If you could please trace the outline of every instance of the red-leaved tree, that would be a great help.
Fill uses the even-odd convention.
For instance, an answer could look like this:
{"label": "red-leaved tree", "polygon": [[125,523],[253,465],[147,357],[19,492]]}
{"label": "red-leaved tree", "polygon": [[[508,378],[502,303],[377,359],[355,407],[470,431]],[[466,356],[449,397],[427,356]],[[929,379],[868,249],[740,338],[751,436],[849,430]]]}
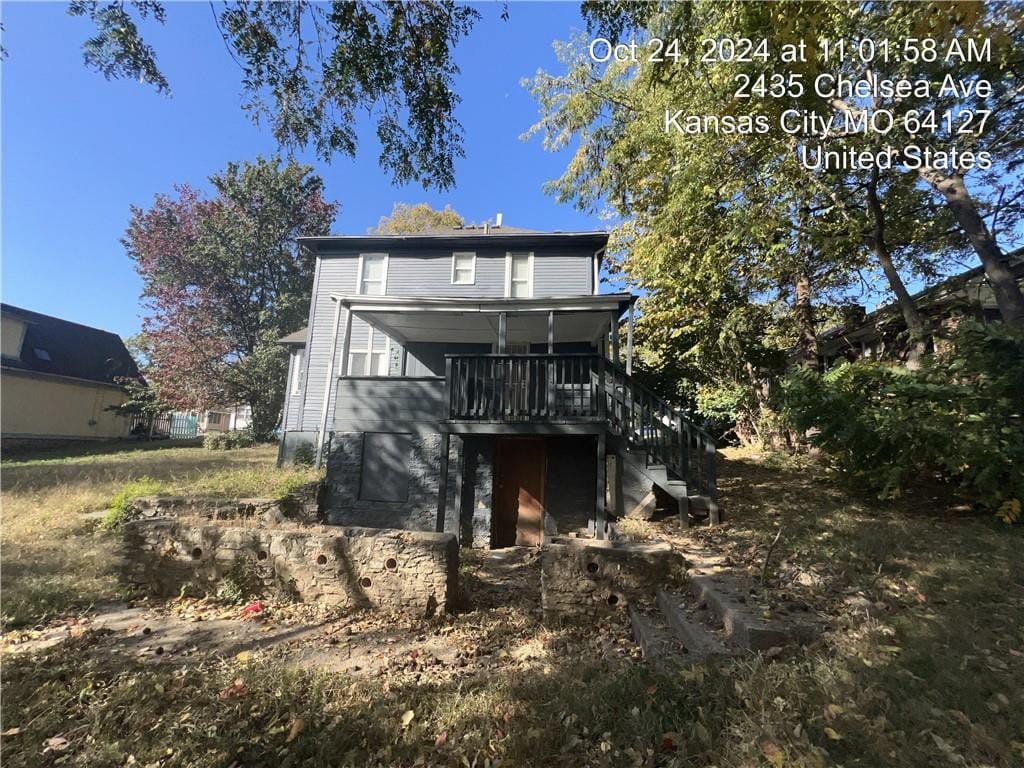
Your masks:
{"label": "red-leaved tree", "polygon": [[275,340],[301,327],[307,320],[314,267],[313,257],[295,244],[299,235],[327,235],[339,205],[323,198],[323,183],[310,166],[259,157],[253,163],[229,164],[225,171],[209,178],[216,195],[209,199],[188,185],[176,187],[173,195],[157,195],[150,209],[133,208],[124,243],[144,283],[143,298],[149,313],[142,324],[150,357],[144,373],[160,400],[178,408],[203,409],[214,405],[244,403],[252,407],[253,428],[259,438],[271,435],[278,423],[284,395],[286,356]]}

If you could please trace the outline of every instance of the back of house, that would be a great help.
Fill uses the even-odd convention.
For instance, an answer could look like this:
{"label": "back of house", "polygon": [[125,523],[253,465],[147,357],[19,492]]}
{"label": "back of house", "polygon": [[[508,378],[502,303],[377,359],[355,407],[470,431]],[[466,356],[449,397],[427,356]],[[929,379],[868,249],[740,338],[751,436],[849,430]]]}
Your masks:
{"label": "back of house", "polygon": [[[604,535],[606,520],[606,487],[609,467],[614,480],[609,501],[618,513],[651,502],[652,483],[674,488],[676,497],[687,500],[686,481],[707,486],[707,477],[687,477],[688,440],[706,438],[679,413],[631,381],[633,295],[600,292],[599,276],[608,234],[601,232],[542,232],[499,226],[441,229],[410,235],[317,237],[300,241],[317,255],[309,327],[280,340],[291,350],[280,453],[282,461],[323,460],[328,468],[328,519],[338,524],[450,531],[476,546],[533,545],[558,534]],[[632,449],[644,471],[630,484],[630,473],[617,468]]]}

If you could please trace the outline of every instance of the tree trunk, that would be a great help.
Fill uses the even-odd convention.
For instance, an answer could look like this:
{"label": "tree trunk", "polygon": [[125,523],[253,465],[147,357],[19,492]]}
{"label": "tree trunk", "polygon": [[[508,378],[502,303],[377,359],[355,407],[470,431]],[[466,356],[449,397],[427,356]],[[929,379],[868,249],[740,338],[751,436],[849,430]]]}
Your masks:
{"label": "tree trunk", "polygon": [[798,336],[797,344],[801,367],[818,370],[818,344],[812,299],[811,256],[807,233],[807,220],[809,213],[806,205],[801,205],[798,215],[798,226],[796,252],[798,266],[794,278],[794,286],[795,296],[794,311],[797,324]]}
{"label": "tree trunk", "polygon": [[867,188],[868,209],[872,219],[872,233],[869,238],[870,244],[893,292],[909,332],[910,344],[906,367],[917,370],[926,351],[927,331],[926,323],[915,304],[895,266],[885,238],[885,215],[877,193],[879,172],[877,165],[873,170],[870,183]]}
{"label": "tree trunk", "polygon": [[1003,257],[1002,252],[978,211],[977,205],[970,195],[962,178],[958,175],[948,176],[932,168],[924,167],[919,170],[919,175],[941,194],[961,227],[967,235],[979,257],[994,294],[1003,319],[1008,325],[1024,327],[1024,297]]}
{"label": "tree trunk", "polygon": [[800,364],[805,368],[818,369],[818,344],[815,327],[814,311],[812,301],[812,282],[809,274],[806,270],[802,270],[795,276],[795,303],[794,307],[798,331],[798,337],[797,346],[800,352]]}

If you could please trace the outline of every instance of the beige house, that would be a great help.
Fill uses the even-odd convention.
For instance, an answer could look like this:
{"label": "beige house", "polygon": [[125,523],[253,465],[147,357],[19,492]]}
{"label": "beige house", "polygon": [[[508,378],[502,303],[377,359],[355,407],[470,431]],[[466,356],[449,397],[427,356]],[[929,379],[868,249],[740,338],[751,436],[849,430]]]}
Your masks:
{"label": "beige house", "polygon": [[2,329],[2,356],[0,367],[0,431],[4,448],[26,445],[58,444],[71,441],[116,439],[128,436],[130,419],[110,409],[127,399],[117,381],[123,377],[137,377],[139,373],[134,361],[120,338],[112,333],[4,304],[0,309]]}

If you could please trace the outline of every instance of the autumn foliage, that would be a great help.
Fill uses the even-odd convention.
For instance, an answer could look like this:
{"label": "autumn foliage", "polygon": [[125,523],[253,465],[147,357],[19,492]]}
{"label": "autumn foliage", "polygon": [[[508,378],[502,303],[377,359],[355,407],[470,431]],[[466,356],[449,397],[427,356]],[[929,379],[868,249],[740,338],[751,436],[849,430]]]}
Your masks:
{"label": "autumn foliage", "polygon": [[252,406],[254,430],[258,436],[267,436],[276,428],[283,399],[286,359],[275,340],[302,327],[307,319],[314,267],[314,258],[295,243],[298,236],[327,234],[339,206],[323,198],[323,181],[307,166],[258,157],[253,163],[229,164],[223,172],[210,177],[214,195],[210,198],[187,184],[175,187],[173,194],[157,194],[150,209],[133,207],[124,243],[143,281],[143,299],[148,312],[143,323],[149,357],[144,373],[161,401],[178,408],[202,408],[216,405],[242,403]]}

